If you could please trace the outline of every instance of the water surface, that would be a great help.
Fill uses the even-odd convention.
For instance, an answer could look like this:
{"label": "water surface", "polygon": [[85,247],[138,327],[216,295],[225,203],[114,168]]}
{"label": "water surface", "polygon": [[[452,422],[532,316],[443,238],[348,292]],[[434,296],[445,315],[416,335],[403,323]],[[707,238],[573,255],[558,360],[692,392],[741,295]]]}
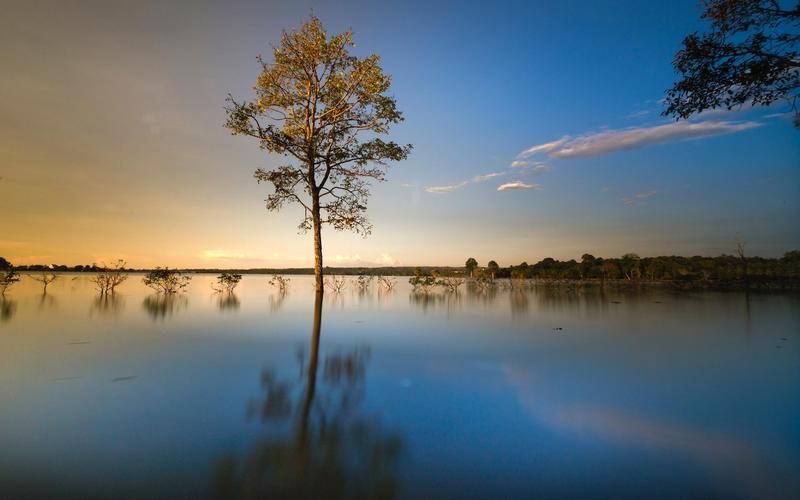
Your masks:
{"label": "water surface", "polygon": [[402,278],[392,292],[358,291],[353,280],[342,294],[329,293],[316,305],[310,277],[293,277],[285,295],[268,286],[266,276],[247,275],[232,296],[212,293],[213,276],[196,274],[186,294],[168,299],[151,293],[134,274],[113,297],[97,297],[86,274],[63,275],[43,297],[37,283],[25,277],[0,303],[0,498],[360,498],[541,498],[564,497],[627,498],[796,498],[800,493],[800,304],[798,295],[543,288],[482,292],[462,287],[461,294],[414,294]]}

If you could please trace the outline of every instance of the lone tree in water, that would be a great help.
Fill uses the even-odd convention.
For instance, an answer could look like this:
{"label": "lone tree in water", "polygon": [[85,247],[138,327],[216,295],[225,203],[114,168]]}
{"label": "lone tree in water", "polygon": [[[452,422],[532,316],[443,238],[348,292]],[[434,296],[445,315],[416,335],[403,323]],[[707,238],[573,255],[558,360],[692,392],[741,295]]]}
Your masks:
{"label": "lone tree in water", "polygon": [[323,291],[322,224],[330,224],[335,230],[351,230],[364,236],[370,234],[371,226],[366,216],[369,179],[384,181],[388,161],[406,159],[412,147],[382,140],[379,136],[388,133],[389,126],[403,120],[392,96],[388,95],[391,79],[381,68],[379,56],[374,54],[362,59],[350,55],[349,48],[354,46],[350,30],[329,38],[318,18],[312,16],[298,31],[283,32],[280,45],[273,50],[274,62],[270,64],[258,59],[262,69],[254,88],[255,100],[239,102],[229,95],[225,126],[235,135],[251,136],[259,141],[261,149],[287,157],[292,162],[273,169],[258,169],[255,173],[256,180],[272,183],[275,191],[266,198],[267,210],[280,210],[285,203],[298,203],[304,208],[304,216],[299,226],[301,232],[314,231],[315,283],[317,291]]}
{"label": "lone tree in water", "polygon": [[667,93],[664,114],[684,119],[705,110],[723,107],[729,109],[749,103],[767,106],[778,100],[788,100],[795,114],[794,125],[800,128],[800,110],[796,107],[800,93],[800,0],[781,2],[777,0],[705,0],[703,18],[711,22],[711,32],[701,35],[695,32],[683,39],[683,47],[675,56],[673,64],[682,77]]}

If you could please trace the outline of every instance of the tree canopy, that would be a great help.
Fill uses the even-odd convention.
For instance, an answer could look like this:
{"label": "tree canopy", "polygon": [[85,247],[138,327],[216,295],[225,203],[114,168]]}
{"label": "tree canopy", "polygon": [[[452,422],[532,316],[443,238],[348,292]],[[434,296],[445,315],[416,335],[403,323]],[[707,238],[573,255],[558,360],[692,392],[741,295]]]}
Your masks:
{"label": "tree canopy", "polygon": [[788,100],[795,114],[795,126],[800,127],[800,114],[797,107],[798,91],[800,87],[800,58],[798,50],[800,39],[800,0],[792,7],[783,8],[786,3],[775,0],[705,0],[703,18],[711,22],[711,30],[706,34],[692,33],[683,40],[683,47],[675,56],[673,64],[682,78],[667,91],[664,114],[684,119],[702,111],[722,107],[730,109],[747,104],[766,106],[780,100]]}
{"label": "tree canopy", "polygon": [[273,63],[268,63],[260,57],[261,71],[254,88],[255,98],[249,101],[238,101],[229,95],[226,126],[235,135],[243,135],[257,139],[262,150],[287,157],[290,162],[273,169],[257,169],[254,176],[258,181],[271,183],[275,189],[266,199],[267,210],[279,210],[287,203],[297,203],[303,207],[304,215],[299,225],[301,233],[313,229],[315,240],[315,263],[318,290],[322,290],[321,224],[328,224],[338,230],[351,230],[363,235],[370,234],[371,226],[366,216],[369,180],[384,181],[388,162],[406,159],[412,145],[403,146],[379,137],[388,133],[390,126],[403,120],[394,98],[389,93],[391,78],[381,69],[379,56],[375,54],[362,58],[351,55],[350,50],[354,45],[351,31],[329,37],[319,19],[313,16],[299,30],[283,33],[280,44],[273,51]]}

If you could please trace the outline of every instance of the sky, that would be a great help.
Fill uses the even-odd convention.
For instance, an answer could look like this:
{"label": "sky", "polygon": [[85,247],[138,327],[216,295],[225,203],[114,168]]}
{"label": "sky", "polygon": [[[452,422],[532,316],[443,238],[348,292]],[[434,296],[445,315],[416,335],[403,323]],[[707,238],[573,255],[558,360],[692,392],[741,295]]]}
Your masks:
{"label": "sky", "polygon": [[369,237],[323,229],[325,264],[335,266],[414,265],[461,265],[470,255],[483,264],[492,258],[503,266],[545,258],[578,259],[586,252],[599,256],[639,255],[716,255],[734,252],[737,236],[747,242],[747,253],[775,257],[800,246],[800,135],[784,102],[768,108],[713,111],[680,123],[661,116],[663,94],[677,78],[670,63],[685,34],[704,29],[699,2],[584,1],[534,2],[270,2],[32,1],[0,0],[0,254],[15,264],[49,263],[75,265],[124,259],[133,267],[305,267],[313,263],[311,235],[296,232],[302,213],[296,206],[269,213],[263,204],[270,188],[253,180],[254,169],[277,167],[283,158],[265,154],[254,141],[232,135],[223,127],[225,95],[249,98],[259,70],[256,55],[269,59],[283,29],[299,28],[313,10],[331,34],[353,29],[358,57],[378,52],[405,121],[392,129],[390,139],[415,145],[409,160],[391,165],[386,181],[373,186],[368,212],[375,229]]}

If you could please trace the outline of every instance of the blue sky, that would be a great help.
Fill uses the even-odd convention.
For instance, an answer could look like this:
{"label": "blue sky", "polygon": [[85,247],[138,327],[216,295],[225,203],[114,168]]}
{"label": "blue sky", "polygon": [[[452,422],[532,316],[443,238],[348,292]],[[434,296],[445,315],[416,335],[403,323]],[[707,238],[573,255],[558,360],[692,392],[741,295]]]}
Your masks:
{"label": "blue sky", "polygon": [[[258,70],[254,57],[278,41],[281,29],[299,26],[313,9],[331,33],[354,29],[357,55],[380,54],[406,121],[392,131],[391,138],[415,147],[410,159],[390,168],[387,182],[374,187],[369,213],[376,230],[369,238],[327,230],[324,251],[330,265],[458,265],[470,256],[507,265],[546,257],[579,258],[584,251],[607,257],[633,251],[643,255],[732,253],[738,233],[751,253],[774,257],[799,246],[800,137],[782,103],[769,109],[711,113],[678,125],[659,115],[664,92],[676,78],[670,63],[684,35],[704,28],[698,1],[666,2],[519,2],[494,4],[413,2],[233,3],[135,3],[110,6],[100,2],[56,2],[34,6],[11,2],[0,38],[9,76],[0,86],[4,94],[0,166],[0,210],[18,215],[0,239],[0,252],[21,263],[56,261],[74,264],[123,257],[135,265],[290,266],[311,264],[311,237],[297,235],[298,210],[269,213],[262,206],[268,189],[251,179],[254,168],[278,165],[281,159],[266,157],[253,142],[226,133],[222,108],[226,92],[248,98]],[[521,152],[557,141],[561,143],[525,157]],[[39,132],[44,121],[52,132],[43,138]],[[109,193],[108,183],[122,188]]]}

